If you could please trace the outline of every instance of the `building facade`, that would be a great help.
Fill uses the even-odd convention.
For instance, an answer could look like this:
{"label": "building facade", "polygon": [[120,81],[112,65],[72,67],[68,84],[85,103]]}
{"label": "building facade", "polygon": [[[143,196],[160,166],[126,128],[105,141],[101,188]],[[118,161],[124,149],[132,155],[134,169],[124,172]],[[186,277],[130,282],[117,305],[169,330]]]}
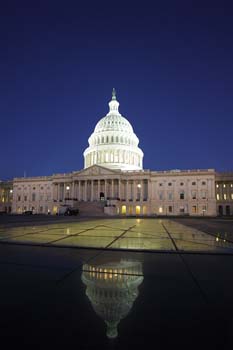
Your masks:
{"label": "building facade", "polygon": [[139,140],[128,120],[119,113],[119,103],[116,99],[115,89],[113,90],[112,99],[109,103],[109,113],[99,121],[88,140],[89,146],[84,152],[84,169],[70,173],[41,177],[25,178],[14,178],[12,185],[12,212],[19,214],[32,209],[34,213],[49,214],[59,214],[64,207],[79,208],[83,214],[92,215],[104,214],[115,215],[144,215],[164,215],[168,216],[179,215],[202,216],[233,215],[233,173],[225,174],[218,173],[213,169],[154,171],[143,169],[143,153],[139,146]]}

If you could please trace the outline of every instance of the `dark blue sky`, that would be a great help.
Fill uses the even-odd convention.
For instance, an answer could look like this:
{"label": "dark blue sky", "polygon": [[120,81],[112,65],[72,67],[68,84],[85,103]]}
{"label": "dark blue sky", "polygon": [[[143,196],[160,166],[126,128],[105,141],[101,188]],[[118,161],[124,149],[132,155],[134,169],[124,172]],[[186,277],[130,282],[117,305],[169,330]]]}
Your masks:
{"label": "dark blue sky", "polygon": [[87,140],[99,119],[107,113],[112,88],[116,87],[121,113],[131,122],[140,141],[140,146],[144,152],[144,168],[154,170],[212,168],[219,170],[233,170],[233,34],[233,9],[231,1],[136,1],[18,1],[8,0],[1,5],[0,18],[0,145],[1,155],[0,180],[23,175],[25,170],[27,176],[46,175],[83,169],[83,152],[87,145]]}

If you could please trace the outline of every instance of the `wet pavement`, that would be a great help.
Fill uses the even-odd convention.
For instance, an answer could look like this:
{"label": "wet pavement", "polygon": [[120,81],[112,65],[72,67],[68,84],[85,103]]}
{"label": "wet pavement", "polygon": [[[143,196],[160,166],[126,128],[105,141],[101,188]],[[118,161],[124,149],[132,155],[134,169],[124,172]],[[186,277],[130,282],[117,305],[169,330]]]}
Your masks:
{"label": "wet pavement", "polygon": [[119,249],[143,251],[164,251],[171,252],[175,251],[186,252],[192,252],[233,253],[233,243],[224,237],[216,236],[202,231],[199,229],[183,225],[183,223],[165,219],[141,219],[132,218],[128,219],[101,219],[88,221],[72,222],[64,222],[53,224],[18,226],[14,225],[10,227],[0,226],[0,244],[23,244],[48,246],[88,248],[119,250]]}
{"label": "wet pavement", "polygon": [[[86,349],[136,349],[144,347],[148,348],[169,349],[177,347],[181,349],[233,349],[233,255],[230,248],[215,246],[209,243],[209,236],[197,231],[195,247],[185,251],[184,246],[193,234],[192,228],[186,228],[187,236],[183,241],[186,227],[172,221],[157,222],[157,237],[153,236],[152,223],[146,222],[147,231],[142,230],[143,221],[134,227],[130,220],[128,223],[111,220],[111,238],[120,240],[118,231],[129,233],[128,242],[132,238],[140,241],[149,236],[149,241],[157,239],[159,249],[154,251],[144,250],[138,251],[122,250],[82,249],[49,245],[39,245],[7,243],[0,244],[0,275],[1,279],[0,322],[2,339],[8,344],[4,348],[10,348],[17,342],[17,347],[43,349],[69,348]],[[161,239],[170,242],[169,249],[161,250]],[[19,237],[21,232],[15,227],[11,237]],[[101,231],[104,239],[109,236],[109,228]],[[22,234],[31,234],[30,228]],[[133,230],[126,229],[133,226]],[[64,231],[57,234],[63,235]]]}

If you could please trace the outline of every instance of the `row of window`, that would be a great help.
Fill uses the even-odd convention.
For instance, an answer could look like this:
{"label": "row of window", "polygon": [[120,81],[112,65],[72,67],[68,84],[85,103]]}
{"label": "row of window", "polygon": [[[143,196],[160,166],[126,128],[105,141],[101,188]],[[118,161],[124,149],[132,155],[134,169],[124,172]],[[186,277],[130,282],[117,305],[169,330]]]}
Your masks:
{"label": "row of window", "polygon": [[[228,195],[227,194],[223,194],[223,199],[226,200],[228,199]],[[218,201],[219,199],[220,201],[220,195],[218,194],[216,196]],[[233,193],[231,193],[230,198],[232,201],[233,199]]]}
{"label": "row of window", "polygon": [[[202,185],[206,185],[206,181],[202,181],[201,185],[202,183]],[[184,186],[184,183],[182,182],[180,182],[180,186]],[[172,183],[170,182],[169,181],[168,186],[172,186]],[[196,182],[192,182],[192,185],[195,186],[196,184]],[[160,188],[162,185],[163,187],[163,183],[159,183]]]}
{"label": "row of window", "polygon": [[134,145],[134,142],[133,142],[125,137],[121,136],[122,137],[115,136],[117,137],[111,136],[112,137],[106,136],[107,137],[102,136],[102,137],[95,138],[94,143],[95,145],[99,144],[110,143],[119,143],[123,144]]}
{"label": "row of window", "polygon": [[[51,194],[48,194],[45,196],[42,194],[39,195],[39,200],[51,200]],[[17,201],[21,201],[21,200],[25,201],[29,200],[29,196],[25,196],[27,195],[23,196],[19,195],[17,197]],[[32,199],[30,200],[35,201],[36,201],[36,195],[34,192],[31,197]]]}
{"label": "row of window", "polygon": [[[193,205],[191,209],[191,212],[194,214],[198,212],[198,207],[195,205]],[[204,216],[204,212],[205,213],[207,209],[206,205],[204,205],[200,207],[199,206],[199,210],[200,208],[203,214]],[[166,208],[166,214],[168,209],[168,213],[173,213],[173,206],[168,206],[168,208]],[[180,207],[179,210],[180,213],[185,213],[185,209],[184,207]],[[161,206],[159,209],[159,213],[164,213],[164,210]]]}
{"label": "row of window", "polygon": [[[206,199],[207,197],[207,195],[205,191],[203,191],[201,192],[199,197],[202,199]],[[171,192],[167,194],[168,201],[169,200],[173,200],[174,198],[173,193]],[[196,192],[192,191],[191,196],[191,198],[194,200],[198,198],[196,197],[198,197]],[[165,198],[165,196],[163,192],[160,192],[159,194],[159,198],[160,200],[164,200]],[[179,198],[181,199],[185,199],[185,194],[184,192],[180,192],[179,194]]]}
{"label": "row of window", "polygon": [[[23,188],[24,189],[28,187],[30,188],[31,186],[30,185],[26,186],[27,185],[23,186],[25,185],[22,186]],[[42,190],[45,188],[42,186],[39,188]],[[31,189],[36,190],[36,187],[35,186]],[[47,186],[47,189],[50,189],[50,186]],[[19,190],[23,189],[20,187],[17,189]],[[14,187],[18,187],[17,185]]]}
{"label": "row of window", "polygon": [[[223,184],[223,186],[225,189],[227,185],[228,187],[228,185],[232,188],[233,188],[233,184],[232,183],[230,184]],[[216,184],[216,187],[219,188],[219,186],[222,184]]]}

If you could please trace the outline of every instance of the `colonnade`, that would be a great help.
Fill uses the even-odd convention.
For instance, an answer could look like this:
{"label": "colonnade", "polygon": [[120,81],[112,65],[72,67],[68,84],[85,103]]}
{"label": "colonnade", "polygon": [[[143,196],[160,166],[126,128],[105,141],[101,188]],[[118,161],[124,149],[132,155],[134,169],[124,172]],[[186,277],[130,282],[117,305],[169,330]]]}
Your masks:
{"label": "colonnade", "polygon": [[148,200],[148,180],[122,180],[117,178],[115,179],[106,179],[84,180],[75,180],[71,182],[58,182],[53,184],[53,200],[63,202],[67,200],[88,201],[97,201],[101,199],[107,200],[116,199],[127,201],[144,201]]}
{"label": "colonnade", "polygon": [[85,157],[85,167],[89,167],[94,164],[115,163],[120,163],[125,164],[134,165],[138,167],[142,167],[142,156],[135,152],[122,150],[112,150],[108,151],[104,150],[95,151],[88,153]]}

